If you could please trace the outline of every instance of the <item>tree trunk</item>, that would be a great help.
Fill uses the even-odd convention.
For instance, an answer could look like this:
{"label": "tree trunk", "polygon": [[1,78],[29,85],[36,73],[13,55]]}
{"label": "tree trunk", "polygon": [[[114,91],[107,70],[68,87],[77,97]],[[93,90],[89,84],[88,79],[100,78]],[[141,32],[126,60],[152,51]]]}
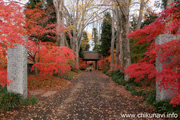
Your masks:
{"label": "tree trunk", "polygon": [[112,33],[111,46],[111,68],[109,69],[113,70],[115,68],[113,67],[114,61],[114,46],[115,38],[114,25],[114,17],[113,19],[114,15],[113,13],[112,20]]}
{"label": "tree trunk", "polygon": [[[63,12],[64,0],[61,0],[61,4],[60,2],[61,6],[60,9],[60,22],[61,26],[64,26],[64,13]],[[61,35],[60,46],[65,46],[65,38],[66,40],[64,32],[65,31],[61,32]]]}
{"label": "tree trunk", "polygon": [[122,68],[123,65],[123,58],[122,60],[123,56],[123,52],[121,51],[123,51],[122,46],[122,40],[121,36],[122,32],[122,27],[121,14],[122,14],[120,10],[120,8],[116,8],[116,17],[117,21],[116,19],[117,27],[117,39],[119,40],[118,44],[116,41],[116,50],[115,65],[117,65],[118,67],[119,55],[120,53],[120,64]]}
{"label": "tree trunk", "polygon": [[76,68],[79,69],[79,48],[78,41],[76,41]]}
{"label": "tree trunk", "polygon": [[60,46],[60,34],[59,36],[58,31],[60,31],[60,20],[61,22],[60,17],[60,12],[56,11],[57,24],[56,27],[56,34],[57,38],[56,45],[59,46]]}
{"label": "tree trunk", "polygon": [[64,25],[63,10],[64,0],[53,0],[53,4],[55,8],[56,12],[56,16],[57,22],[56,29],[57,43],[56,41],[58,47],[59,46],[64,46],[65,44],[65,36],[63,32],[61,32],[62,36],[60,36],[60,33],[61,25]]}
{"label": "tree trunk", "polygon": [[[126,70],[126,67],[131,64],[131,60],[130,47],[130,41],[127,37],[126,35],[129,33],[129,6],[130,0],[128,0],[124,3],[126,4],[122,6],[120,5],[122,1],[120,0],[118,1],[120,13],[121,22],[122,30],[121,28],[122,32],[121,36],[122,38],[121,49],[121,51],[122,49],[121,54],[123,54],[123,58],[121,58],[123,61],[123,70]],[[125,75],[124,77],[125,81],[129,81],[129,79],[128,75]]]}
{"label": "tree trunk", "polygon": [[145,5],[144,0],[141,0],[140,8],[139,13],[139,15],[137,23],[136,29],[140,29],[141,25],[141,22],[143,17],[143,13],[144,5]]}
{"label": "tree trunk", "polygon": [[[123,62],[124,66],[123,67],[125,71],[126,69],[126,67],[131,64],[131,60],[130,47],[130,41],[127,37],[126,35],[129,33],[129,17],[128,17],[123,14],[122,15],[122,43],[123,57]],[[128,75],[125,75],[125,80],[128,81],[129,79]]]}
{"label": "tree trunk", "polygon": [[117,67],[119,63],[118,60],[119,62],[119,56],[120,50],[119,46],[120,48],[119,43],[119,39],[120,38],[116,39],[116,50],[115,63],[116,66],[114,70],[117,70]]}
{"label": "tree trunk", "polygon": [[[38,71],[36,66],[34,67],[35,73],[36,77],[38,75]],[[35,62],[34,64],[36,64]]]}
{"label": "tree trunk", "polygon": [[[121,33],[120,33],[119,38],[120,38],[120,68],[122,73],[123,72],[123,68],[124,68],[124,62],[123,62],[124,54],[123,54],[123,47],[122,44],[123,44],[123,40],[122,40]],[[121,31],[120,31],[121,32]]]}

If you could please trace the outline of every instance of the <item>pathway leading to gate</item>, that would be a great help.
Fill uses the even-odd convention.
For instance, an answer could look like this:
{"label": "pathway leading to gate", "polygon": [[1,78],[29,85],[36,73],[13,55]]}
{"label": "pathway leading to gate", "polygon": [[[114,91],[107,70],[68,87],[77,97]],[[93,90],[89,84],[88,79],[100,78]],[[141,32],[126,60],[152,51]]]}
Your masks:
{"label": "pathway leading to gate", "polygon": [[[7,119],[31,119],[35,120],[42,119],[46,120],[55,119],[63,120],[71,119],[69,120],[76,119],[80,119],[90,120],[88,119],[100,120],[104,119],[107,120],[122,119],[121,115],[125,113],[127,114],[132,113],[130,114],[147,113],[152,113],[153,109],[151,107],[143,105],[143,98],[135,96],[131,96],[131,93],[125,90],[124,87],[117,84],[113,82],[110,78],[98,71],[92,72],[84,72],[79,75],[76,79],[72,80],[72,84],[65,88],[61,89],[53,96],[47,98],[41,99],[36,105],[13,111],[12,113],[10,112],[4,117]],[[128,117],[124,119],[129,119]]]}

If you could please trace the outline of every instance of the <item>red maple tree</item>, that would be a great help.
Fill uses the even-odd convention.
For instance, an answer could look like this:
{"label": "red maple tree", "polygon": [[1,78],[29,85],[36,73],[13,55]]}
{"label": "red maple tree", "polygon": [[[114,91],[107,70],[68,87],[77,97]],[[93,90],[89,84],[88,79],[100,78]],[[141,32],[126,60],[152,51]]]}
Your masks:
{"label": "red maple tree", "polygon": [[[26,46],[29,51],[32,55],[38,53],[39,60],[34,64],[40,72],[41,73],[48,74],[52,75],[52,73],[57,73],[59,69],[60,70],[62,75],[66,71],[71,69],[71,64],[75,59],[75,53],[70,49],[64,46],[65,47],[61,47],[50,45],[46,45],[46,43],[41,42],[39,38],[45,34],[50,32],[53,34],[59,32],[61,33],[63,31],[68,30],[67,28],[62,26],[62,27],[61,31],[55,31],[55,24],[50,24],[46,26],[48,27],[42,27],[42,21],[46,20],[47,18],[46,14],[40,9],[36,8],[31,10],[32,11],[26,11],[25,9],[26,17],[23,11],[23,9],[18,3],[11,1],[7,3],[6,3],[2,0],[0,0],[0,16],[1,14],[0,23],[0,59],[1,57],[0,66],[0,85],[4,86],[9,83],[7,76],[7,48],[10,47],[15,47],[17,43]],[[24,42],[22,36],[32,36],[28,38],[28,42]],[[33,36],[34,37],[38,38],[38,42],[32,41]]]}
{"label": "red maple tree", "polygon": [[[135,82],[139,82],[144,79],[151,79],[157,77],[157,80],[161,80],[160,85],[161,88],[167,90],[167,88],[172,88],[170,89],[174,92],[175,96],[171,101],[170,103],[176,105],[180,104],[180,94],[179,96],[180,90],[180,41],[178,40],[173,40],[169,42],[159,45],[155,45],[155,40],[158,35],[167,33],[175,35],[175,36],[180,34],[180,30],[177,29],[180,25],[179,19],[180,11],[180,6],[176,6],[173,3],[169,6],[173,6],[170,9],[170,7],[165,10],[158,15],[159,16],[154,22],[149,25],[145,26],[141,29],[133,32],[128,35],[128,37],[130,37],[134,39],[139,39],[139,41],[134,45],[140,44],[144,44],[148,42],[151,44],[147,47],[147,51],[144,54],[144,58],[138,61],[138,62],[128,66],[126,72],[125,70],[125,74],[128,74],[130,78],[135,78]],[[163,63],[162,69],[162,71],[156,71],[156,65],[155,61],[158,56],[159,56],[159,63]]]}

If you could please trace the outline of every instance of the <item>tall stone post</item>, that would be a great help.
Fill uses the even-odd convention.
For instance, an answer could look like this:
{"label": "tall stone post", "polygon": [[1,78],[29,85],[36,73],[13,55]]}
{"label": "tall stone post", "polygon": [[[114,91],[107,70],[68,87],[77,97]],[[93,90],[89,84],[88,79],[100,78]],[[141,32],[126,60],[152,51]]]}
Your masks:
{"label": "tall stone post", "polygon": [[87,68],[87,60],[86,62],[86,70]]}
{"label": "tall stone post", "polygon": [[[26,47],[19,44],[17,44],[17,46],[13,48],[8,48],[7,71],[8,75],[8,79],[14,81],[8,86],[7,87],[8,91],[11,92],[22,94],[25,99],[27,96],[27,49]],[[27,37],[23,37],[24,40],[27,41]]]}
{"label": "tall stone post", "polygon": [[98,70],[98,65],[97,62],[99,61],[95,61],[95,70]]}
{"label": "tall stone post", "polygon": [[[169,95],[174,93],[170,90],[170,87],[168,91],[164,90],[163,88],[161,91],[159,85],[161,80],[157,80],[160,82],[156,82],[156,101],[164,101],[169,100],[174,96],[171,96]],[[175,39],[179,39],[179,36],[177,36],[177,37],[170,34],[164,34],[160,35],[157,37],[155,42],[157,43],[155,44],[162,44],[170,41]],[[159,58],[160,57],[156,58],[156,71],[161,71],[162,69],[163,64],[168,64],[166,63],[159,63]]]}

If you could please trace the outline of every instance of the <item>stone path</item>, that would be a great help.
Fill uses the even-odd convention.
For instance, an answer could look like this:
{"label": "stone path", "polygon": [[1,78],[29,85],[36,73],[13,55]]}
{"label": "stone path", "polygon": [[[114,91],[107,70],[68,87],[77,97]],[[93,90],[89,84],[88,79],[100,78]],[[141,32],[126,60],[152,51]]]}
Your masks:
{"label": "stone path", "polygon": [[[128,113],[134,114],[143,113],[152,113],[153,109],[151,107],[143,105],[143,98],[134,96],[131,96],[131,93],[127,91],[121,86],[115,83],[108,77],[98,71],[93,72],[83,72],[79,77],[72,81],[71,85],[65,88],[61,89],[54,95],[50,97],[45,97],[39,101],[37,105],[26,107],[8,113],[3,117],[6,119],[20,119],[27,120],[31,119],[36,120],[42,119],[47,120],[55,119],[60,120],[75,120],[73,119],[80,120],[84,119],[87,120],[91,119],[94,120],[112,120],[127,119],[131,118],[121,118],[123,113],[129,114]],[[135,119],[134,117],[130,119]]]}

